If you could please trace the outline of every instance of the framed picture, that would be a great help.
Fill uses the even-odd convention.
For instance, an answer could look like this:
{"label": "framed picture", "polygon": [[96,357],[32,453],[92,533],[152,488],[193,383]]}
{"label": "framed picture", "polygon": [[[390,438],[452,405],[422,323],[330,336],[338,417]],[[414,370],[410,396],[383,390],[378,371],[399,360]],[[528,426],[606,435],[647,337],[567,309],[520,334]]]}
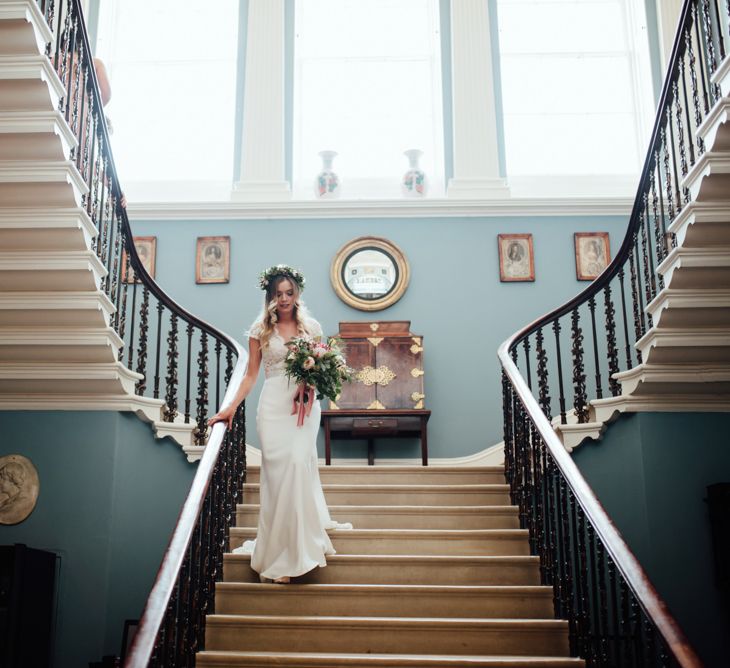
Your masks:
{"label": "framed picture", "polygon": [[530,281],[535,281],[533,243],[532,234],[499,234],[498,240],[500,271],[500,278],[501,282]]}
{"label": "framed picture", "polygon": [[[138,237],[133,237],[134,244],[138,255],[145,269],[152,278],[155,278],[156,241],[156,237],[152,236],[142,236]],[[138,283],[141,281],[135,276],[134,270],[130,267],[129,276],[126,271],[127,263],[127,259],[126,252],[123,252],[122,259],[122,281],[126,283]]]}
{"label": "framed picture", "polygon": [[213,283],[229,283],[230,251],[230,237],[226,236],[197,237],[196,262],[196,283],[200,284]]}
{"label": "framed picture", "polygon": [[605,232],[574,233],[576,272],[577,280],[592,281],[601,274],[611,261],[610,254],[609,235]]}

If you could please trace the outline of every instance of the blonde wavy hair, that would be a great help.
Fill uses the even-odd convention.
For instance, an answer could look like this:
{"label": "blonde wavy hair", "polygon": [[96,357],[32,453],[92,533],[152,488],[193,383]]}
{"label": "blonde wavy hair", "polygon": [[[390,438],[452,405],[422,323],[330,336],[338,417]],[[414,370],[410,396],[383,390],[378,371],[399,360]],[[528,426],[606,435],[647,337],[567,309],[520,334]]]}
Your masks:
{"label": "blonde wavy hair", "polygon": [[271,317],[276,313],[277,303],[276,296],[278,287],[282,281],[287,280],[292,286],[295,300],[294,311],[294,318],[297,324],[297,330],[298,334],[312,335],[307,326],[307,321],[311,319],[311,315],[301,299],[301,291],[298,284],[283,274],[272,279],[266,288],[263,308],[257,320],[262,326],[259,341],[262,349],[268,346],[275,329],[275,323]]}

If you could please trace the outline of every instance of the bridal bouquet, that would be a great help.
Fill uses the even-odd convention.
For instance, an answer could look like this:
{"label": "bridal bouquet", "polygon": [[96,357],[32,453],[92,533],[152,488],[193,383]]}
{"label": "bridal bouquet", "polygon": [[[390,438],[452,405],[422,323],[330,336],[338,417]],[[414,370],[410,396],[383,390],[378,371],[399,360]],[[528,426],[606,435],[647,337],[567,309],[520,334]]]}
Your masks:
{"label": "bridal bouquet", "polygon": [[353,371],[347,366],[339,339],[329,338],[326,343],[305,336],[292,338],[287,344],[289,351],[285,360],[285,374],[297,383],[299,390],[294,399],[292,414],[299,412],[298,427],[303,424],[305,414],[309,416],[316,391],[316,399],[328,398],[333,402],[340,393],[343,382],[350,382]]}

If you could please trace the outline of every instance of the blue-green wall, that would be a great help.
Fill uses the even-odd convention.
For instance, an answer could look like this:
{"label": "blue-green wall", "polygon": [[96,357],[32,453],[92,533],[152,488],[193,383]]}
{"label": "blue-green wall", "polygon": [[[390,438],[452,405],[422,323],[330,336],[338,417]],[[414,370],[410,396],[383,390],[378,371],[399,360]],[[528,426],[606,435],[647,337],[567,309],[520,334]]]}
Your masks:
{"label": "blue-green wall", "polygon": [[[609,231],[612,249],[617,250],[623,237],[627,220],[622,217],[595,217],[379,219],[173,221],[145,222],[132,218],[133,234],[157,236],[156,278],[162,287],[185,308],[239,339],[260,310],[264,296],[257,287],[257,273],[271,264],[287,263],[302,269],[308,279],[304,299],[329,334],[337,331],[339,321],[412,320],[412,332],[424,336],[424,356],[426,404],[433,412],[429,426],[429,447],[432,457],[451,457],[471,454],[502,440],[501,389],[496,351],[499,344],[517,329],[578,293],[587,285],[575,279],[573,231]],[[330,283],[330,263],[340,247],[352,239],[364,235],[384,236],[397,244],[406,254],[412,270],[410,285],[403,298],[391,308],[370,314],[350,308],[338,299]],[[497,234],[531,232],[534,236],[536,282],[532,283],[499,283]],[[229,284],[196,285],[194,278],[196,236],[223,235],[231,236],[231,268]],[[393,443],[386,452],[397,457],[418,457],[418,443]],[[338,443],[335,456],[365,456],[364,445]],[[259,388],[254,389],[249,405],[249,421],[254,417]],[[258,444],[255,429],[249,429],[249,442]]]}
{"label": "blue-green wall", "polygon": [[156,441],[149,426],[132,414],[108,412],[4,411],[0,413],[0,456],[19,453],[31,459],[39,473],[40,492],[35,510],[22,524],[0,527],[0,544],[24,543],[32,547],[57,553],[60,558],[54,661],[54,668],[79,667],[120,651],[124,619],[139,618],[196,467],[187,463],[180,447],[165,439]]}
{"label": "blue-green wall", "polygon": [[708,510],[705,502],[707,485],[730,481],[730,449],[727,434],[730,427],[730,413],[647,413],[623,415],[609,427],[601,442],[588,442],[573,452],[575,461],[681,626],[707,666],[727,666],[730,655],[730,600],[714,585],[714,568]]}

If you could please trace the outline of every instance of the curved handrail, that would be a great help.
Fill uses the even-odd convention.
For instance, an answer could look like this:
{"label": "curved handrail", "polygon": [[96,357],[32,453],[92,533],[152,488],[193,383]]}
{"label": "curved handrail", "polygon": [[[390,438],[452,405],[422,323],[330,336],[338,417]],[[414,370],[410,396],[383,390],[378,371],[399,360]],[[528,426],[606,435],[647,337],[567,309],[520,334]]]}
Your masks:
{"label": "curved handrail", "polygon": [[558,437],[510,356],[509,339],[499,347],[498,356],[511,383],[554,460],[556,465],[574,493],[588,518],[614,561],[616,566],[637,596],[640,604],[650,617],[674,654],[680,666],[684,668],[702,668],[702,664],[638,561]]}
{"label": "curved handrail", "polygon": [[[98,231],[92,247],[105,271],[100,285],[116,310],[112,323],[124,343],[120,355],[127,349],[129,369],[134,351],[137,281],[143,286],[139,311],[139,349],[137,355],[137,395],[148,389],[147,346],[151,295],[156,301],[157,320],[151,325],[157,339],[153,399],[159,399],[162,339],[165,332],[167,360],[162,420],[172,423],[178,414],[178,374],[181,369],[186,380],[185,423],[190,423],[193,350],[197,344],[196,419],[195,442],[202,445],[208,430],[205,419],[210,408],[209,395],[208,338],[215,340],[216,374],[214,407],[217,408],[221,377],[221,352],[225,350],[224,394],[220,407],[230,405],[246,371],[248,355],[235,340],[177,304],[146,271],[135,246],[127,213],[121,205],[122,194],[101,99],[99,84],[91,53],[80,0],[37,0],[41,13],[51,29],[53,41],[47,45],[46,53],[52,60],[66,92],[59,107],[77,140],[71,157],[88,190],[81,203]],[[214,583],[222,571],[222,556],[228,546],[228,531],[245,476],[245,406],[242,402],[235,414],[231,430],[220,424],[214,425],[165,553],[141,619],[126,665],[135,666],[187,664],[203,642],[205,617],[212,604]],[[178,362],[179,347],[178,320],[187,325],[187,367]],[[130,268],[135,272],[131,310],[127,301]],[[125,341],[125,318],[132,317],[129,338]],[[163,328],[162,314],[169,311],[169,328]],[[192,339],[196,330],[200,335],[199,342]]]}

